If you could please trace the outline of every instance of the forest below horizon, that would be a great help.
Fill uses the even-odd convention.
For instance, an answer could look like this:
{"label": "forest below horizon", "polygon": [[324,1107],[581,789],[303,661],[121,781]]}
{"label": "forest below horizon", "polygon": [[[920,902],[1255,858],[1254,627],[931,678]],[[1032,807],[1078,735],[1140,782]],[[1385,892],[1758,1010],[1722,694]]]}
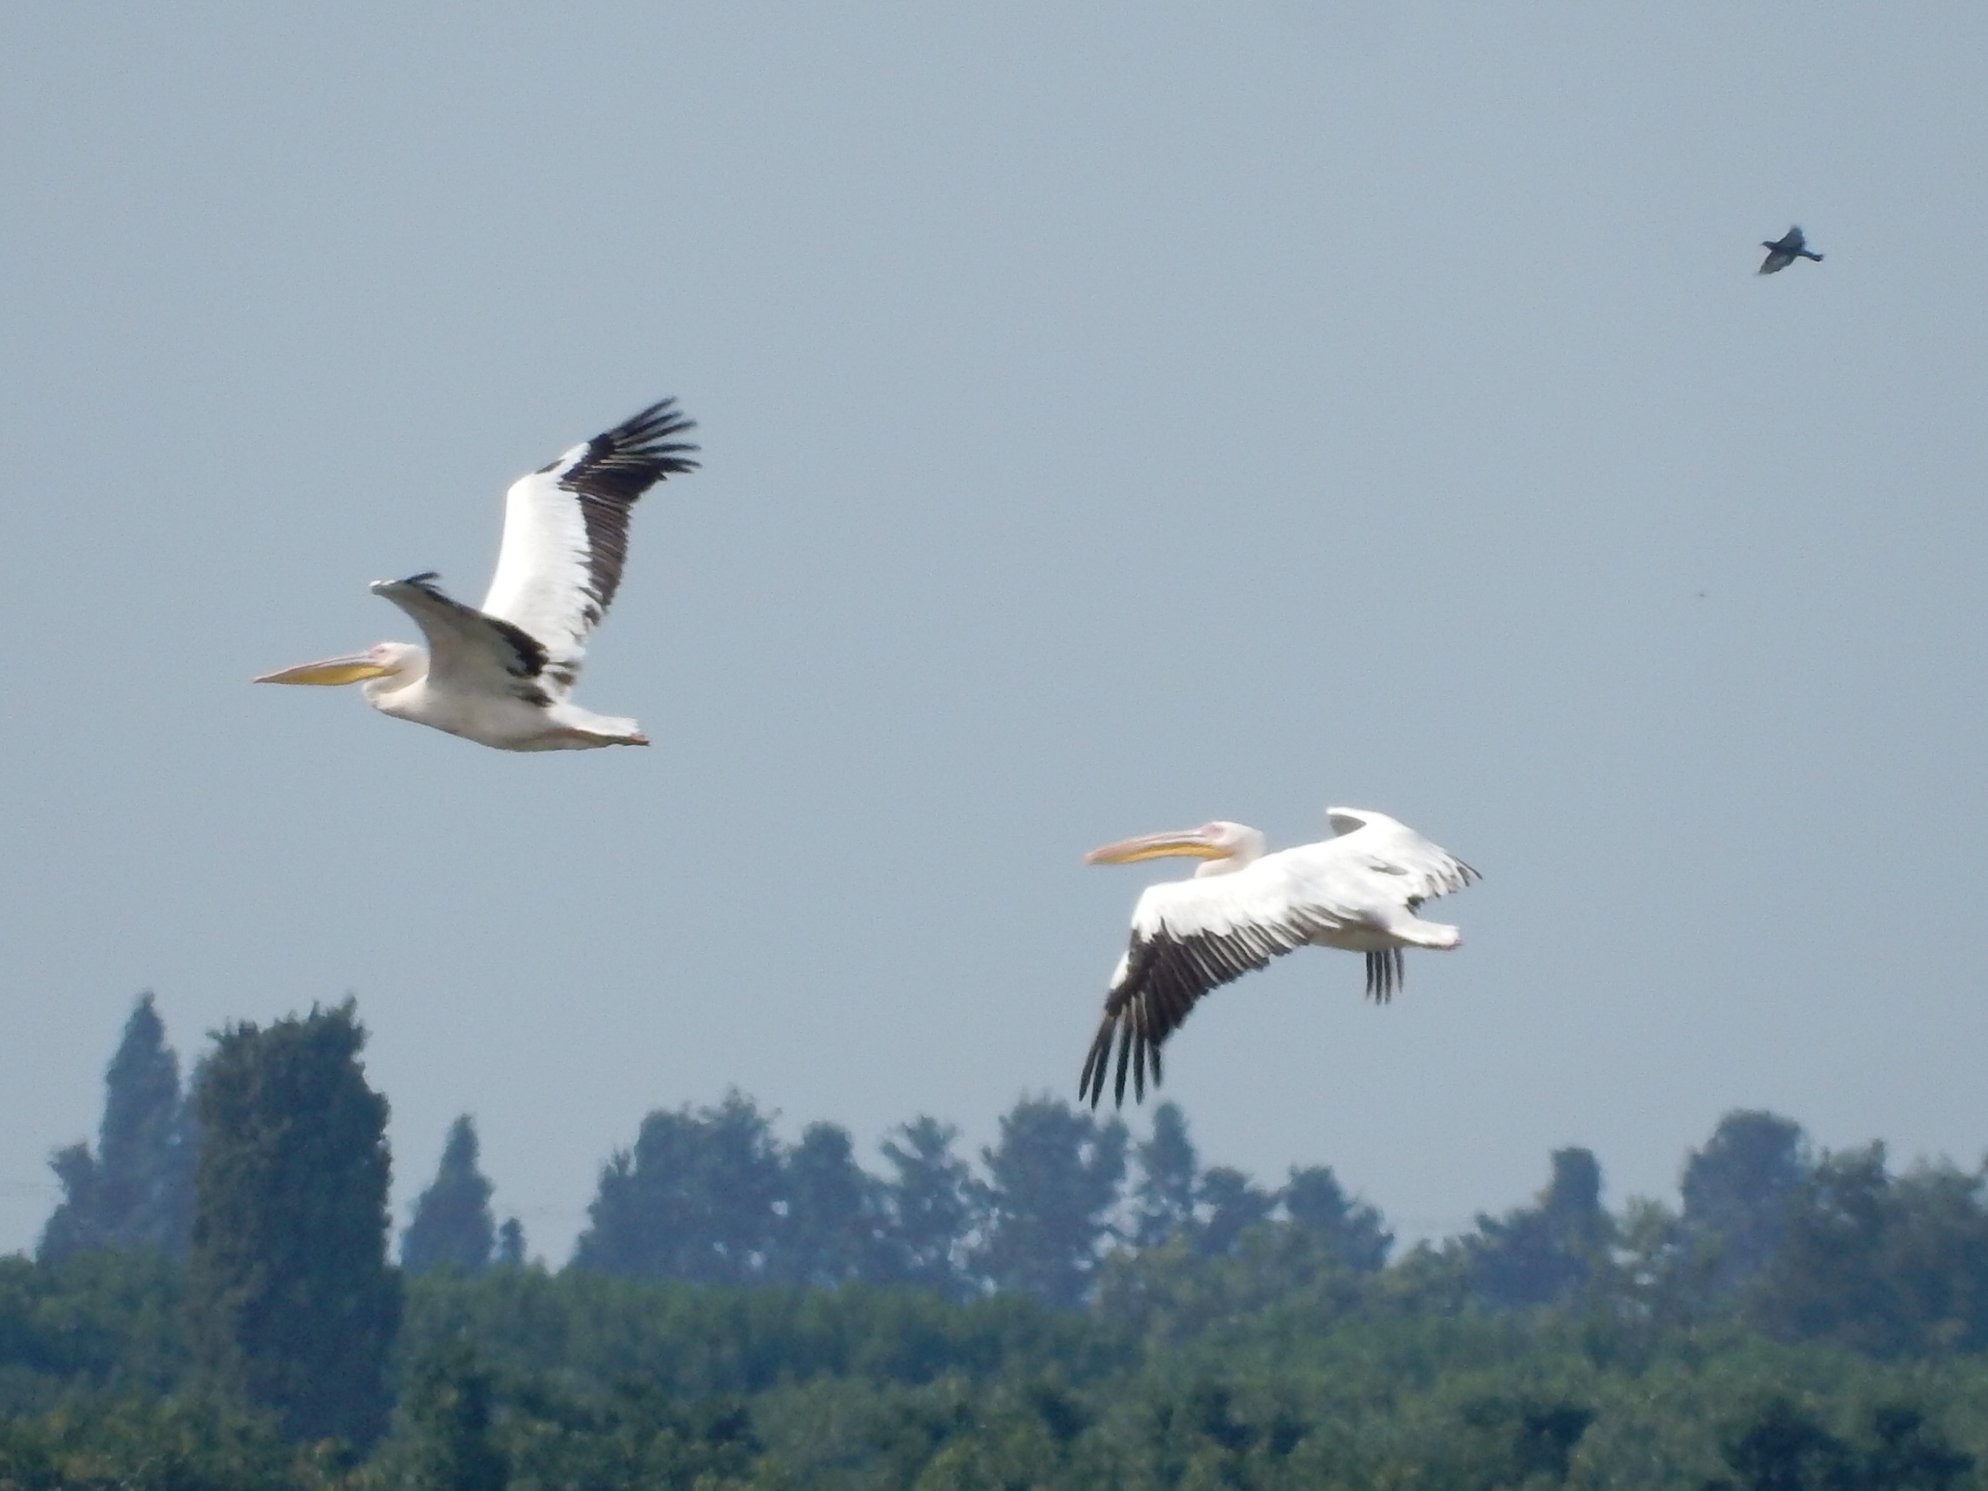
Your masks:
{"label": "forest below horizon", "polygon": [[1946,1163],[1893,1171],[1882,1144],[1820,1152],[1791,1118],[1733,1111],[1682,1162],[1679,1207],[1638,1199],[1607,1210],[1599,1161],[1580,1147],[1553,1152],[1533,1201],[1440,1241],[1399,1248],[1383,1216],[1315,1165],[1268,1186],[1232,1167],[1202,1165],[1179,1107],[1159,1103],[1147,1138],[1053,1098],[1022,1099],[972,1164],[940,1120],[912,1118],[884,1140],[885,1175],[865,1171],[840,1127],[814,1123],[788,1146],[749,1097],[652,1113],[601,1169],[587,1228],[564,1268],[528,1262],[521,1228],[493,1216],[472,1120],[460,1118],[394,1249],[386,1202],[385,1102],[364,1085],[354,1006],[223,1032],[185,1084],[149,996],[136,1005],[108,1070],[98,1141],[57,1152],[63,1192],[35,1255],[0,1262],[0,1486],[917,1486],[1393,1486],[1964,1487],[1988,1445],[1988,1178]]}

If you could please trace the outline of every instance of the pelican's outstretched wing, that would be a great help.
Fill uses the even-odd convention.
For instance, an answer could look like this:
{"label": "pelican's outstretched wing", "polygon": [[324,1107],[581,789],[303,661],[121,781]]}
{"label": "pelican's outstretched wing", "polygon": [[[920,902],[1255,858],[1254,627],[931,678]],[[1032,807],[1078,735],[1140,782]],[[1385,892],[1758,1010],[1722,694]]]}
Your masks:
{"label": "pelican's outstretched wing", "polygon": [[1459,890],[1481,877],[1478,871],[1392,816],[1370,810],[1329,806],[1326,817],[1338,838],[1329,842],[1359,856],[1355,862],[1379,874],[1399,876],[1402,902],[1411,910],[1425,900]]}
{"label": "pelican's outstretched wing", "polygon": [[587,636],[609,607],[622,577],[631,507],[652,486],[669,475],[697,469],[687,454],[698,447],[670,439],[694,426],[667,398],[512,484],[507,493],[504,533],[496,570],[482,608],[484,614],[514,624],[539,641],[547,652],[546,679],[559,690],[569,689],[577,674]]}
{"label": "pelican's outstretched wing", "polygon": [[369,589],[397,604],[417,622],[426,638],[429,655],[427,677],[435,687],[496,696],[509,694],[543,706],[549,698],[541,680],[548,665],[547,649],[534,637],[512,622],[486,614],[451,598],[439,588],[437,573],[428,572],[399,581],[374,582]]}
{"label": "pelican's outstretched wing", "polygon": [[1145,889],[1135,908],[1130,945],[1113,977],[1101,1022],[1080,1075],[1080,1099],[1087,1096],[1094,1108],[1102,1097],[1114,1037],[1118,1045],[1114,1086],[1115,1101],[1122,1105],[1129,1067],[1136,1098],[1143,1098],[1148,1064],[1156,1085],[1161,1077],[1160,1046],[1206,993],[1307,943],[1314,933],[1336,927],[1336,920],[1295,899],[1280,856],[1272,855],[1232,874],[1156,884]]}

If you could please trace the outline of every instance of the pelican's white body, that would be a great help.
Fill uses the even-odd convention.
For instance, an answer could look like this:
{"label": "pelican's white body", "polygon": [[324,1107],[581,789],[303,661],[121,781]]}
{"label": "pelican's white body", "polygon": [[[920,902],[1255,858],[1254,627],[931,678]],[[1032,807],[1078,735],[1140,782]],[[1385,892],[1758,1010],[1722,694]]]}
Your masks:
{"label": "pelican's white body", "polygon": [[1158,1082],[1161,1045],[1207,992],[1304,945],[1336,948],[1366,955],[1368,995],[1385,1001],[1401,983],[1403,947],[1450,949],[1461,944],[1459,928],[1417,916],[1419,903],[1470,883],[1476,871],[1393,817],[1369,810],[1333,807],[1327,815],[1338,837],[1266,854],[1263,834],[1244,825],[1216,821],[1196,830],[1143,836],[1091,852],[1089,863],[1124,863],[1173,854],[1204,859],[1192,878],[1149,886],[1135,904],[1129,945],[1112,974],[1102,1020],[1080,1078],[1080,1093],[1100,1101],[1113,1039],[1118,1041],[1116,1092],[1121,1103],[1129,1064],[1140,1097],[1149,1060]]}
{"label": "pelican's white body", "polygon": [[432,573],[373,584],[372,591],[396,603],[420,625],[428,646],[384,642],[360,654],[285,669],[257,681],[322,684],[361,683],[366,702],[383,713],[507,751],[544,751],[648,743],[635,720],[594,714],[570,700],[589,636],[606,611],[620,582],[631,506],[648,488],[670,474],[696,468],[682,453],[696,448],[666,439],[690,427],[666,399],[512,484],[507,492],[503,542],[492,582],[480,609],[470,607],[444,594]]}

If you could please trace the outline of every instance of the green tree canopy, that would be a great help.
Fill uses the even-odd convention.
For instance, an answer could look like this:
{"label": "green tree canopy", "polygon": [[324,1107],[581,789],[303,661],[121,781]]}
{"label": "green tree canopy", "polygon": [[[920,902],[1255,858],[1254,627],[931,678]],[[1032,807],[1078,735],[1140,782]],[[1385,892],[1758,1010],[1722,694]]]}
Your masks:
{"label": "green tree canopy", "polygon": [[618,1151],[601,1173],[587,1228],[579,1237],[572,1260],[576,1266],[639,1278],[675,1278],[710,1283],[747,1283],[765,1278],[774,1240],[782,1191],[782,1161],[769,1121],[751,1100],[734,1090],[716,1107],[653,1112],[643,1120],[633,1151]]}
{"label": "green tree canopy", "polygon": [[1246,1231],[1268,1220],[1276,1205],[1276,1196],[1259,1188],[1241,1169],[1225,1166],[1212,1166],[1202,1174],[1197,1190],[1202,1216],[1194,1236],[1196,1250],[1205,1257],[1225,1257],[1233,1254]]}
{"label": "green tree canopy", "polygon": [[989,1179],[979,1188],[986,1214],[985,1235],[974,1256],[983,1275],[995,1288],[1020,1290],[1048,1303],[1075,1307],[1087,1298],[1126,1168],[1127,1132],[1118,1119],[1102,1122],[1056,1098],[1023,1099],[1000,1120],[1000,1143],[982,1152]]}
{"label": "green tree canopy", "polygon": [[929,1116],[921,1116],[897,1128],[879,1147],[895,1173],[883,1185],[884,1226],[880,1280],[934,1290],[952,1299],[971,1293],[964,1260],[975,1219],[975,1197],[969,1167],[953,1152],[958,1130]]}
{"label": "green tree canopy", "polygon": [[1479,1216],[1477,1234],[1465,1243],[1473,1287],[1486,1302],[1506,1308],[1548,1304],[1564,1298],[1590,1279],[1604,1262],[1613,1226],[1600,1201],[1601,1173],[1597,1159],[1586,1148],[1568,1147],[1551,1154],[1552,1178],[1532,1207],[1515,1210],[1502,1219]]}
{"label": "green tree canopy", "polygon": [[1199,1172],[1197,1153],[1190,1139],[1184,1113],[1176,1103],[1165,1100],[1153,1110],[1150,1137],[1133,1147],[1138,1178],[1133,1188],[1130,1239],[1135,1246],[1143,1248],[1161,1245],[1174,1236],[1193,1232]]}
{"label": "green tree canopy", "polygon": [[1712,1297],[1729,1296],[1764,1269],[1783,1239],[1790,1205],[1809,1166],[1803,1130],[1794,1121],[1763,1110],[1735,1110],[1724,1115],[1705,1145],[1688,1156],[1681,1179],[1683,1209],[1680,1220],[1681,1237],[1692,1268]]}
{"label": "green tree canopy", "polygon": [[1394,1240],[1379,1210],[1346,1194],[1329,1166],[1292,1167],[1278,1198],[1286,1217],[1295,1226],[1327,1242],[1332,1256],[1339,1262],[1359,1272],[1376,1272],[1384,1266]]}
{"label": "green tree canopy", "polygon": [[80,1143],[58,1151],[50,1162],[65,1192],[43,1233],[38,1255],[52,1261],[89,1247],[143,1248],[183,1256],[190,1240],[194,1143],[181,1086],[178,1059],[168,1044],[150,992],[137,1000],[105,1076],[106,1096],[96,1155]]}
{"label": "green tree canopy", "polygon": [[880,1185],[856,1163],[851,1136],[840,1125],[818,1122],[807,1126],[798,1145],[785,1158],[782,1179],[784,1210],[776,1229],[768,1276],[784,1282],[819,1287],[878,1277],[882,1270]]}
{"label": "green tree canopy", "polygon": [[272,1410],[293,1439],[340,1438],[363,1448],[385,1428],[389,1400],[386,1369],[402,1310],[399,1282],[387,1263],[389,1158],[385,1135],[388,1102],[368,1086],[359,1058],[366,1037],[350,1000],[337,1008],[279,1021],[264,1030],[246,1022],[222,1030],[194,1093],[203,1137],[196,1177],[193,1235],[186,1280],[190,1330],[196,1353],[211,1381],[249,1404]]}
{"label": "green tree canopy", "polygon": [[450,1129],[435,1179],[417,1200],[412,1220],[401,1238],[401,1263],[408,1272],[418,1274],[443,1265],[474,1273],[490,1264],[495,1238],[495,1225],[489,1202],[494,1188],[479,1169],[479,1141],[473,1121],[467,1114],[457,1117]]}

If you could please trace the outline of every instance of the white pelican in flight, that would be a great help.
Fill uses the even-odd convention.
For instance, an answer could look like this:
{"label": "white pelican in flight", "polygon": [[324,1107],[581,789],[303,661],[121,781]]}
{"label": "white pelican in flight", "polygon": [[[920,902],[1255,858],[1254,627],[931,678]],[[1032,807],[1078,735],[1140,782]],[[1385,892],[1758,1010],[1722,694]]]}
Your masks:
{"label": "white pelican in flight", "polygon": [[1454,948],[1461,940],[1458,927],[1420,919],[1414,911],[1426,899],[1465,887],[1479,872],[1390,816],[1364,809],[1330,807],[1326,815],[1337,837],[1266,854],[1264,835],[1245,825],[1217,821],[1192,830],[1148,835],[1092,850],[1085,863],[1119,865],[1169,855],[1204,859],[1192,878],[1149,886],[1134,907],[1130,945],[1111,978],[1102,1020],[1080,1075],[1080,1095],[1097,1107],[1104,1089],[1114,1036],[1118,1042],[1113,1096],[1122,1107],[1129,1065],[1137,1099],[1143,1099],[1149,1062],[1155,1087],[1161,1082],[1161,1046],[1204,994],[1301,946],[1316,945],[1365,953],[1368,996],[1384,1003],[1402,983],[1402,947]]}
{"label": "white pelican in flight", "polygon": [[696,469],[695,446],[669,440],[692,427],[667,398],[513,483],[507,491],[504,533],[496,569],[480,610],[445,595],[434,572],[371,584],[371,591],[396,603],[420,625],[427,647],[388,641],[361,652],[289,668],[258,677],[255,682],[332,685],[360,682],[367,702],[377,710],[500,749],[530,751],[649,744],[635,720],[595,715],[570,700],[589,634],[608,609],[622,577],[631,507],[648,489],[667,476]]}

